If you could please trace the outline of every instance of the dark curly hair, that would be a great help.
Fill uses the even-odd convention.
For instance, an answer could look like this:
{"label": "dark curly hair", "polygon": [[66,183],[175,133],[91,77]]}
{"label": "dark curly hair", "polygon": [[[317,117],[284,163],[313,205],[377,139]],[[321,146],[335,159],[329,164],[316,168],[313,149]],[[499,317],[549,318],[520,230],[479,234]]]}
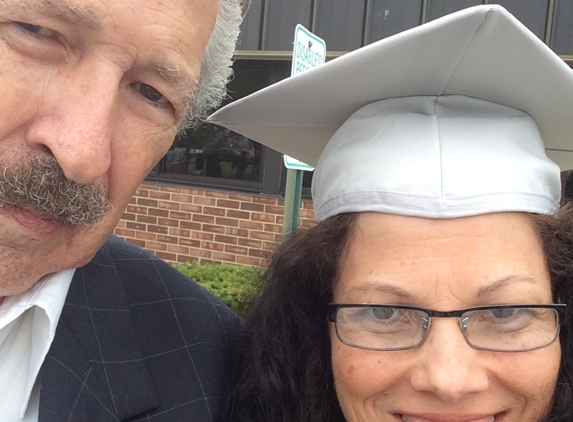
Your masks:
{"label": "dark curly hair", "polygon": [[[327,305],[331,303],[338,270],[356,221],[356,214],[342,214],[330,218],[307,230],[300,231],[283,242],[274,255],[264,278],[262,292],[247,321],[245,334],[239,346],[234,375],[234,383],[225,421],[232,422],[345,422],[336,396],[330,358],[330,342],[327,318]],[[573,337],[571,331],[573,256],[573,206],[566,205],[553,216],[530,215],[544,248],[555,301],[568,304],[568,324],[563,324],[560,334],[562,358],[553,404],[544,422],[568,422],[573,420]]]}

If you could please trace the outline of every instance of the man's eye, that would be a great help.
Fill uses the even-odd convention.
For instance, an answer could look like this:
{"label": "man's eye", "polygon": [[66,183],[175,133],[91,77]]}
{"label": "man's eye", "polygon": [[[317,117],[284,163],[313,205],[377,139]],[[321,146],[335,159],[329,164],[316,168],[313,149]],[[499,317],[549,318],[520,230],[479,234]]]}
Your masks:
{"label": "man's eye", "polygon": [[161,93],[151,86],[143,83],[135,83],[134,88],[146,99],[151,102],[155,104],[161,105],[169,102]]}
{"label": "man's eye", "polygon": [[57,32],[47,28],[22,22],[16,22],[19,27],[24,31],[35,37],[43,39],[51,39],[55,38],[58,34]]}

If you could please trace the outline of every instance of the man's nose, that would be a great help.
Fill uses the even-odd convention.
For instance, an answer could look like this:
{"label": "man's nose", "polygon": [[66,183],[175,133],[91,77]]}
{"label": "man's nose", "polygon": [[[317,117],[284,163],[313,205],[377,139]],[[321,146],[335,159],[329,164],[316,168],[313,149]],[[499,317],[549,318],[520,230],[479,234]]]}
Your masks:
{"label": "man's nose", "polygon": [[27,143],[32,150],[46,150],[56,158],[68,179],[81,183],[97,183],[107,172],[111,163],[112,134],[118,121],[118,77],[110,72],[92,72],[89,77],[79,71],[74,77],[60,78],[50,82],[40,102],[38,113],[27,130]]}
{"label": "man's nose", "polygon": [[465,340],[456,321],[434,318],[430,332],[426,340],[419,350],[420,358],[411,375],[411,383],[413,388],[418,391],[422,391],[431,393],[444,403],[453,404],[458,402],[468,395],[487,390],[489,385],[488,371],[480,362],[477,356],[481,352],[470,347]]}

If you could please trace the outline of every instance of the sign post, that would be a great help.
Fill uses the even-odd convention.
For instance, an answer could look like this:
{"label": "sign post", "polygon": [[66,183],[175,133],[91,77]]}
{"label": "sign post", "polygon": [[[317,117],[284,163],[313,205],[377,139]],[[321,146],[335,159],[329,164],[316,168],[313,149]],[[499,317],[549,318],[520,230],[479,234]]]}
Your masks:
{"label": "sign post", "polygon": [[[295,232],[298,228],[302,193],[303,171],[314,171],[313,167],[284,154],[284,161],[287,172],[285,191],[285,198],[282,233],[283,238]],[[324,63],[326,58],[326,46],[325,41],[315,35],[303,26],[298,24],[295,30],[291,75],[294,75],[308,71]]]}

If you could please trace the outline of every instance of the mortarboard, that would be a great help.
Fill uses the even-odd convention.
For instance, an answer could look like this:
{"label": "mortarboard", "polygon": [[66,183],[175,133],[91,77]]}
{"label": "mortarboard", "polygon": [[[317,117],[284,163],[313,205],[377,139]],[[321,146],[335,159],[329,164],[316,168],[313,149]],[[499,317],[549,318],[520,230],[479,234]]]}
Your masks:
{"label": "mortarboard", "polygon": [[466,9],[359,49],[308,72],[289,78],[233,103],[216,112],[209,120],[316,167],[312,188],[317,221],[344,212],[373,211],[436,218],[449,218],[505,211],[551,213],[557,209],[560,195],[560,171],[573,168],[573,71],[540,40],[501,6],[487,5]]}

